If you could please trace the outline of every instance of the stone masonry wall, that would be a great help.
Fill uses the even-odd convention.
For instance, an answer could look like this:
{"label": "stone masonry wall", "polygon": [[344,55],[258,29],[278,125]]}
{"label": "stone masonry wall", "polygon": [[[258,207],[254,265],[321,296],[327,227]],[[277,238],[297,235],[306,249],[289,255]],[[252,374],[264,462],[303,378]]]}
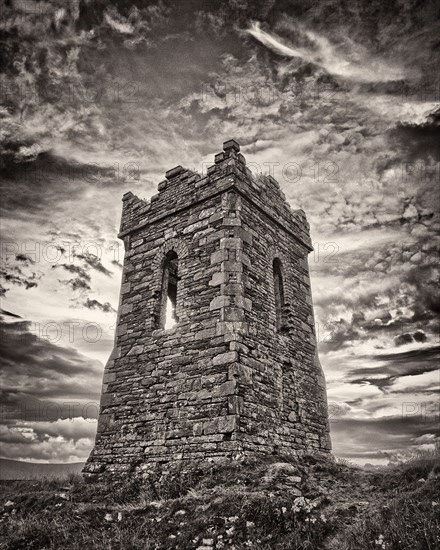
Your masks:
{"label": "stone masonry wall", "polygon": [[[105,369],[96,443],[83,472],[87,474],[120,474],[143,471],[155,464],[181,463],[190,464],[201,460],[231,458],[243,453],[276,452],[295,454],[303,452],[328,453],[329,449],[325,387],[319,363],[316,359],[312,306],[306,257],[311,248],[307,222],[302,211],[292,212],[274,178],[253,179],[235,140],[229,140],[204,178],[179,166],[169,171],[149,203],[130,193],[124,195],[120,237],[124,240],[125,257],[114,349]],[[158,325],[163,297],[163,272],[166,253],[172,250],[178,255],[178,275],[176,313],[179,323],[166,331]],[[287,321],[284,332],[276,332],[272,263],[276,256],[282,261],[285,292],[284,315]]]}
{"label": "stone masonry wall", "polygon": [[[246,320],[250,328],[245,341],[246,347],[241,353],[240,362],[248,371],[248,383],[241,388],[244,405],[240,419],[241,439],[246,449],[273,453],[292,454],[303,452],[314,454],[325,454],[330,450],[325,385],[321,368],[317,359],[314,321],[307,261],[308,249],[299,243],[280,227],[276,227],[271,221],[258,214],[250,203],[244,199],[242,206],[242,215],[252,235],[252,244],[244,244],[244,251],[251,259],[250,265],[245,267],[248,283],[244,296],[252,301],[252,309],[246,313]],[[280,332],[276,330],[276,321],[273,262],[276,257],[281,261],[284,292],[283,326]]]}

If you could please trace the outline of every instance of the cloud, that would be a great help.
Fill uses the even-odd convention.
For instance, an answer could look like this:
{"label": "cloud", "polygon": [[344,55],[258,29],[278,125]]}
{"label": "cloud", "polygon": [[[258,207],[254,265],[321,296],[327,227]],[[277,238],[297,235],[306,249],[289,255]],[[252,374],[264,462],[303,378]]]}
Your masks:
{"label": "cloud", "polygon": [[72,399],[91,400],[99,397],[103,366],[99,361],[88,358],[72,347],[65,347],[57,345],[50,341],[55,339],[48,329],[36,332],[34,324],[29,321],[1,323],[1,334],[0,345],[2,350],[0,366],[1,385],[4,393],[18,394],[30,398],[55,400]]}
{"label": "cloud", "polygon": [[[440,177],[439,168],[437,163],[440,161],[440,154],[438,144],[440,140],[440,110],[439,108],[434,112],[430,113],[423,123],[419,124],[398,124],[390,133],[390,139],[397,141],[404,152],[407,162],[407,172],[411,168],[410,164],[421,159],[428,163],[420,165],[419,174],[423,177],[427,177],[431,176],[435,180],[439,181]],[[429,164],[430,159],[434,161]]]}
{"label": "cloud", "polygon": [[67,286],[68,286],[74,291],[80,290],[81,291],[91,290],[91,288],[89,284],[83,279],[79,277],[77,277],[72,279],[66,280],[60,280],[59,282]]}
{"label": "cloud", "polygon": [[86,357],[73,348],[56,345],[50,341],[53,336],[42,331],[35,332],[33,322],[15,320],[17,315],[2,310],[3,314],[11,318],[8,323],[0,322],[0,346],[1,350],[0,371],[0,401],[3,423],[0,427],[0,439],[3,457],[21,460],[26,459],[57,462],[64,462],[84,460],[92,448],[95,434],[103,367],[100,362]]}
{"label": "cloud", "polygon": [[[5,268],[0,268],[0,278],[7,284],[11,284],[17,286],[23,287],[27,290],[38,287],[38,282],[42,275],[34,272],[30,274],[25,274],[19,267],[15,266],[6,265]],[[9,288],[1,286],[4,296],[9,289]]]}
{"label": "cloud", "polygon": [[81,267],[73,264],[59,264],[52,266],[53,270],[55,268],[59,268],[59,267],[63,268],[68,272],[76,274],[84,280],[88,281],[92,280],[89,274]]}
{"label": "cloud", "polygon": [[29,256],[25,254],[17,254],[15,258],[18,261],[25,263],[26,265],[33,264],[36,262]]}
{"label": "cloud", "polygon": [[4,219],[25,219],[43,216],[50,212],[54,215],[53,206],[65,201],[79,199],[90,185],[101,182],[110,185],[115,183],[113,178],[108,176],[108,167],[77,162],[72,160],[62,158],[50,152],[40,152],[36,158],[22,162],[17,159],[9,158],[4,149],[2,175],[5,182],[2,192],[1,212]]}
{"label": "cloud", "polygon": [[383,82],[403,79],[405,75],[403,70],[368,55],[365,49],[351,41],[347,45],[344,53],[338,51],[334,45],[325,37],[309,30],[305,30],[298,26],[295,30],[295,39],[304,45],[300,47],[294,47],[285,45],[280,38],[262,30],[258,22],[253,22],[247,32],[257,40],[276,53],[285,57],[298,58],[307,63],[312,63],[326,70],[329,74],[357,82]]}
{"label": "cloud", "polygon": [[21,318],[21,316],[9,311],[3,310],[5,309],[0,308],[0,315],[5,315],[6,317],[17,318]]}
{"label": "cloud", "polygon": [[440,346],[435,346],[400,352],[384,354],[378,354],[370,357],[369,359],[375,362],[382,362],[381,366],[366,367],[355,368],[347,373],[347,378],[351,384],[372,384],[383,390],[391,389],[396,380],[400,378],[418,376],[422,374],[437,371],[440,358]]}
{"label": "cloud", "polygon": [[108,301],[103,304],[101,303],[95,299],[91,300],[92,299],[87,298],[86,302],[83,303],[83,306],[89,309],[98,309],[106,313],[112,312],[116,312],[116,311],[111,305]]}
{"label": "cloud", "polygon": [[278,39],[266,32],[261,30],[259,22],[254,22],[247,31],[251,35],[263,44],[279,54],[289,57],[298,57],[308,62],[315,62],[315,56],[308,50],[299,48],[299,50],[285,45]]}
{"label": "cloud", "polygon": [[134,28],[127,19],[123,18],[117,11],[116,8],[113,7],[108,9],[106,13],[104,13],[104,19],[107,24],[113,29],[117,31],[122,34],[133,34]]}
{"label": "cloud", "polygon": [[85,461],[93,446],[96,429],[96,422],[82,418],[73,419],[61,419],[51,422],[34,422],[30,421],[24,422],[18,422],[12,426],[0,426],[0,442],[2,449],[2,458],[46,462],[74,462]]}
{"label": "cloud", "polygon": [[427,436],[434,449],[434,441],[432,441],[431,434],[438,438],[440,434],[438,422],[438,404],[437,409],[433,408],[433,414],[430,416],[423,414],[423,410],[419,408],[411,408],[408,413],[397,416],[369,419],[361,419],[339,418],[331,424],[333,451],[336,455],[350,459],[360,463],[371,462],[386,464],[402,454],[411,455],[420,447],[421,441],[426,442]]}
{"label": "cloud", "polygon": [[103,266],[99,258],[95,255],[89,252],[85,252],[79,254],[75,253],[75,257],[79,259],[84,261],[87,265],[91,267],[97,271],[106,275],[110,277],[112,276],[112,272]]}
{"label": "cloud", "polygon": [[170,9],[166,7],[163,2],[158,2],[142,8],[133,5],[129,8],[125,6],[120,6],[120,9],[126,12],[126,16],[122,15],[114,5],[106,8],[103,14],[103,20],[105,24],[118,33],[123,36],[123,45],[129,49],[134,49],[140,46],[145,46],[150,47],[154,45],[157,33],[167,22]]}
{"label": "cloud", "polygon": [[398,346],[404,345],[409,343],[418,342],[426,342],[427,337],[424,331],[418,330],[412,334],[410,333],[404,333],[395,337],[394,340],[395,345]]}
{"label": "cloud", "polygon": [[[91,290],[90,282],[91,280],[91,276],[83,267],[72,264],[62,264],[57,264],[52,266],[52,269],[61,268],[78,276],[68,280],[60,280],[61,283],[69,287],[74,291],[79,290],[83,291]],[[73,256],[78,259],[84,261],[87,269],[91,268],[109,277],[112,277],[112,272],[103,266],[99,258],[95,255],[89,252],[79,253],[73,251]],[[95,300],[90,300],[87,297],[87,301],[82,304],[92,310],[91,304],[94,304],[95,309],[99,305],[101,310],[106,312],[114,310],[108,303],[103,305]]]}

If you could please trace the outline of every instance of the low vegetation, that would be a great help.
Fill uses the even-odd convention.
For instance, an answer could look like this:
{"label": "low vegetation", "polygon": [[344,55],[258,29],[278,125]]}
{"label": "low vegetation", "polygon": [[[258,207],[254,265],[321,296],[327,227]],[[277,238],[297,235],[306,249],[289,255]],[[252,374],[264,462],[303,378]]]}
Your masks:
{"label": "low vegetation", "polygon": [[209,464],[192,473],[151,474],[147,479],[122,482],[87,483],[78,475],[72,475],[68,480],[2,481],[0,533],[0,548],[7,550],[96,549],[189,550],[245,549],[314,550],[433,550],[440,547],[440,453],[419,455],[404,464],[370,471],[345,463],[325,463],[309,458],[298,463],[288,458],[273,457],[262,460],[244,460],[240,463],[217,465]]}

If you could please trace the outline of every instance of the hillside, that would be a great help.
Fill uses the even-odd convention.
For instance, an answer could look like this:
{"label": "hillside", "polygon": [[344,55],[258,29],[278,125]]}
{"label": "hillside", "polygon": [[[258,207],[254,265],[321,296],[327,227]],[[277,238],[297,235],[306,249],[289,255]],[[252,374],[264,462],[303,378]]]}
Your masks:
{"label": "hillside", "polygon": [[120,482],[85,483],[79,475],[70,476],[70,480],[2,481],[0,536],[0,548],[4,550],[81,549],[206,550],[229,549],[277,550],[300,549],[321,550],[422,550],[438,548],[440,543],[439,502],[440,480],[440,463],[438,454],[432,453],[401,465],[376,472],[363,470],[346,464],[325,463],[309,459],[299,462],[274,456],[260,461],[244,460],[239,463],[218,465],[210,464],[191,474],[151,474],[146,479]]}
{"label": "hillside", "polygon": [[0,480],[19,480],[28,479],[51,478],[63,477],[72,474],[80,473],[84,465],[84,462],[56,464],[40,463],[35,463],[12,460],[4,459],[0,459]]}

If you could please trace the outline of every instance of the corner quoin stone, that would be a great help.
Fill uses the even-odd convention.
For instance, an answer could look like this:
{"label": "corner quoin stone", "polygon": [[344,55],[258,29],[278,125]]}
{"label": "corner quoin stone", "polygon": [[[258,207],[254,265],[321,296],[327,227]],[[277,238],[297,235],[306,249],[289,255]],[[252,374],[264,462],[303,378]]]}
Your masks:
{"label": "corner quoin stone", "polygon": [[[203,461],[269,454],[329,456],[330,448],[325,380],[317,354],[307,255],[312,251],[308,224],[303,211],[292,211],[274,177],[253,178],[236,140],[229,139],[204,177],[179,166],[167,171],[151,201],[143,201],[130,192],[124,195],[119,237],[124,241],[125,255],[114,349],[105,368],[97,433],[94,448],[84,468],[84,474],[90,477],[140,475],[151,467],[167,469],[179,464],[188,468]],[[165,305],[172,297],[176,322],[174,328],[164,328]]]}

